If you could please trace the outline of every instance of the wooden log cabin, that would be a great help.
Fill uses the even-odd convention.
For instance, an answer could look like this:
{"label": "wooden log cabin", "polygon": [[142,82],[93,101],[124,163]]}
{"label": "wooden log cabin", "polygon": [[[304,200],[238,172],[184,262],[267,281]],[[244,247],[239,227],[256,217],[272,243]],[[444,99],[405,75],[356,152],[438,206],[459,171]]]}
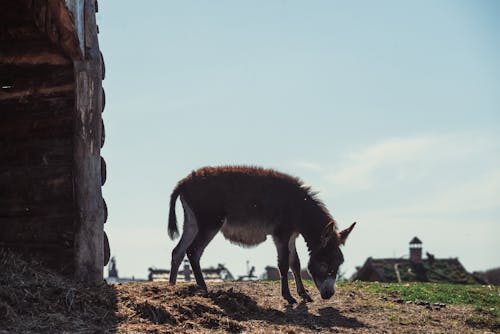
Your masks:
{"label": "wooden log cabin", "polygon": [[98,27],[96,23],[97,1],[91,0],[0,0],[0,249],[9,249],[39,259],[52,269],[85,282],[100,282],[103,277],[103,266],[109,261],[109,245],[103,228],[108,214],[101,190],[106,180],[106,166],[99,152],[104,143],[104,127],[101,114],[105,104],[102,83],[104,76],[104,65],[98,42]]}

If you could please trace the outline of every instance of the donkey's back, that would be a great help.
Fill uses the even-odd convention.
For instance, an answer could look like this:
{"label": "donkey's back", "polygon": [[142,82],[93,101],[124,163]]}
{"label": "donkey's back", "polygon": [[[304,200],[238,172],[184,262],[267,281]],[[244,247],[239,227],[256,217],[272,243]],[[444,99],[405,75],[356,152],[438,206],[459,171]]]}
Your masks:
{"label": "donkey's back", "polygon": [[[307,190],[299,179],[290,176],[273,170],[254,167],[207,167],[195,171],[179,182],[172,195],[169,222],[169,234],[173,237],[178,233],[175,214],[175,200],[180,194],[185,212],[188,206],[195,216],[198,226],[214,227],[218,225],[226,238],[234,242],[249,246],[258,244],[266,239],[265,235],[271,234],[280,223],[285,222],[291,227],[298,209],[306,197]],[[249,235],[247,244],[241,239],[245,235]],[[255,235],[260,233],[260,237]]]}

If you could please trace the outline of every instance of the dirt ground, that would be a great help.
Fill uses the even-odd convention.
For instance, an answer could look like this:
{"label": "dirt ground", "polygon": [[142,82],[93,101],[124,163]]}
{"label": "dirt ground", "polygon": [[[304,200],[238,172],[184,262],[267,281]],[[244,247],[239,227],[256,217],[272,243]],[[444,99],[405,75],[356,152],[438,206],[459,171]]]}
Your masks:
{"label": "dirt ground", "polygon": [[314,300],[312,303],[301,303],[291,306],[286,304],[279,294],[279,285],[264,282],[230,283],[221,283],[209,284],[209,294],[196,289],[193,285],[182,284],[172,287],[165,283],[124,283],[116,285],[117,299],[117,316],[121,319],[114,330],[121,333],[180,333],[210,333],[214,332],[247,333],[355,333],[489,333],[488,329],[468,327],[466,320],[476,311],[472,307],[405,303],[401,300],[375,296],[352,290],[348,287],[339,290],[332,300],[323,301],[317,292],[309,289]]}
{"label": "dirt ground", "polygon": [[84,286],[59,276],[34,263],[29,263],[9,253],[0,252],[0,334],[13,333],[227,333],[462,333],[491,333],[500,328],[498,320],[488,318],[471,306],[439,305],[424,303],[407,303],[395,296],[372,293],[360,288],[355,284],[342,284],[333,298],[325,301],[321,299],[315,288],[308,287],[314,302],[289,305],[281,298],[279,283],[259,282],[233,283],[229,282],[208,284],[209,292],[200,291],[192,284],[179,284],[175,286],[160,282],[103,283],[98,286]]}

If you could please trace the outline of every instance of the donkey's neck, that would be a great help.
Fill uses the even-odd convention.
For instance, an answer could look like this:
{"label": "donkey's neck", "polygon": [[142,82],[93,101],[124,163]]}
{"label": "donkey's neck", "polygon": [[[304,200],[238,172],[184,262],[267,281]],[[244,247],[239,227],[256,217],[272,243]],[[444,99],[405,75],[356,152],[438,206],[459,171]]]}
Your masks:
{"label": "donkey's neck", "polygon": [[322,208],[317,208],[313,207],[311,208],[307,208],[306,212],[303,216],[303,220],[301,224],[302,228],[300,232],[304,238],[310,254],[314,252],[321,247],[321,236],[324,229],[331,220],[332,222],[332,217]]}

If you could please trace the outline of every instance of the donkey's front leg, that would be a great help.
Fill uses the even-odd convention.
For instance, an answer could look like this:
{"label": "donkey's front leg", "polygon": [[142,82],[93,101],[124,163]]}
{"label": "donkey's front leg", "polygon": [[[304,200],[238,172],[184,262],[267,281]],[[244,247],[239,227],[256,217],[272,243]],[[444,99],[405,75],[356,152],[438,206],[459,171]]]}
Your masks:
{"label": "donkey's front leg", "polygon": [[277,249],[278,257],[278,267],[280,272],[281,284],[281,293],[284,299],[285,299],[291,304],[297,303],[296,299],[291,295],[289,288],[288,282],[289,260],[288,239],[285,241],[274,237],[275,244]]}
{"label": "donkey's front leg", "polygon": [[294,240],[291,240],[292,246],[289,247],[290,255],[289,259],[291,268],[294,275],[295,280],[298,294],[301,296],[304,301],[309,302],[313,301],[304,286],[302,281],[301,274],[301,270],[299,258],[296,250]]}

